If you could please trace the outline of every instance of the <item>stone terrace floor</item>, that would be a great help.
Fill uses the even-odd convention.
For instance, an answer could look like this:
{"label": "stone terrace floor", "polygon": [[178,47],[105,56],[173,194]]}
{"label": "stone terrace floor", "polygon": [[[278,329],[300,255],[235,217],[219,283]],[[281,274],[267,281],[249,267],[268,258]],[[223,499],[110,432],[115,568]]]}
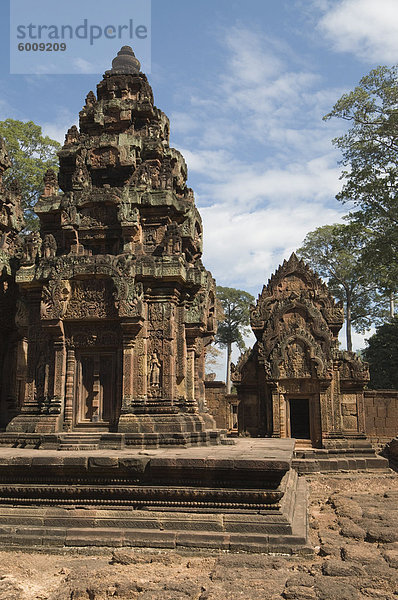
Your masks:
{"label": "stone terrace floor", "polygon": [[185,551],[133,549],[109,549],[77,554],[73,552],[58,554],[10,552],[0,552],[0,597],[9,600],[106,600],[113,597],[123,600],[262,600],[393,600],[398,597],[398,477],[396,473],[383,474],[371,473],[340,473],[342,474],[306,476],[310,490],[310,536],[314,551],[314,556],[273,556],[204,551],[199,552]]}

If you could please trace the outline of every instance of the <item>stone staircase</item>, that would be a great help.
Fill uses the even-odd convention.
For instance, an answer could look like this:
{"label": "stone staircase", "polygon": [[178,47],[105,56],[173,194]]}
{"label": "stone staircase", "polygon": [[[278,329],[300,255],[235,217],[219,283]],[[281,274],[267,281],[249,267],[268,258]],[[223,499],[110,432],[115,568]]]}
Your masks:
{"label": "stone staircase", "polygon": [[101,432],[96,433],[92,432],[88,433],[81,433],[70,433],[64,434],[59,436],[59,445],[58,450],[67,451],[76,451],[95,450],[99,449],[100,445],[101,437]]}
{"label": "stone staircase", "polygon": [[389,471],[389,463],[387,459],[377,454],[371,443],[367,440],[336,440],[330,443],[329,447],[320,449],[305,447],[300,444],[296,444],[292,466],[299,474],[313,473],[318,472],[328,472],[362,470],[376,470]]}

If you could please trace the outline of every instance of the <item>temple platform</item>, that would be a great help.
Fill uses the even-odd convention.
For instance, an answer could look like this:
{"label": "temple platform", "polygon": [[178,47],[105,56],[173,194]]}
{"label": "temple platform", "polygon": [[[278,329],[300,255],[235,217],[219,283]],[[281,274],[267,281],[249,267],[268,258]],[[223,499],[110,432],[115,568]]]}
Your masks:
{"label": "temple platform", "polygon": [[159,432],[113,433],[93,428],[88,432],[79,431],[64,433],[46,433],[4,432],[0,433],[0,447],[28,448],[46,450],[62,450],[67,451],[80,450],[123,450],[131,448],[141,449],[150,448],[177,447],[189,447],[197,445],[217,445],[224,442],[228,443],[233,441],[222,439],[220,430],[189,431],[181,432]]}
{"label": "temple platform", "polygon": [[70,451],[26,448],[0,448],[0,540],[3,548],[62,549],[99,547],[122,547],[201,548],[234,551],[294,553],[311,551],[307,541],[307,497],[306,482],[291,468],[295,440],[255,439],[237,439],[234,445],[202,446],[179,448]]}

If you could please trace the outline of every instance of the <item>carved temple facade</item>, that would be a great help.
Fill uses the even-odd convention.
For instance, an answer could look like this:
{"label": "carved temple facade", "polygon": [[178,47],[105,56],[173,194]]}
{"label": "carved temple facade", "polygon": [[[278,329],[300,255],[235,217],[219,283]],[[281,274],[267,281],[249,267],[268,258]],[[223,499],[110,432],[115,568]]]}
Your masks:
{"label": "carved temple facade", "polygon": [[[90,91],[80,115],[79,126],[70,128],[59,156],[60,166],[58,178],[52,170],[46,173],[43,193],[34,209],[40,220],[40,233],[32,233],[21,241],[22,216],[16,188],[0,188],[1,277],[0,282],[1,321],[0,390],[2,425],[9,432],[38,432],[103,431],[142,434],[202,433],[213,423],[206,410],[204,395],[204,353],[215,332],[214,303],[214,280],[202,263],[202,224],[191,189],[186,186],[187,166],[181,154],[169,145],[169,119],[154,104],[152,89],[130,47],[123,47],[97,87],[97,95]],[[6,150],[1,146],[0,173],[9,166]]]}
{"label": "carved temple facade", "polygon": [[233,374],[239,401],[239,431],[255,437],[295,438],[319,447],[333,446],[340,439],[365,439],[364,388],[369,379],[367,367],[354,353],[339,350],[338,335],[344,320],[342,305],[336,303],[325,284],[305,263],[293,254],[272,276],[258,298],[256,306],[251,308],[251,326],[258,340],[252,349],[242,356]]}

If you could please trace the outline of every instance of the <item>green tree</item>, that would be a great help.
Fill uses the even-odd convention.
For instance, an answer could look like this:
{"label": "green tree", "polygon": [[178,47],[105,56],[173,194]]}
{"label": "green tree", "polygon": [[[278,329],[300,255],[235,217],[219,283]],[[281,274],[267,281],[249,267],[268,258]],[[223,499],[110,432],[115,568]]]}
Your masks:
{"label": "green tree", "polygon": [[358,224],[335,224],[320,227],[309,233],[304,240],[302,247],[298,249],[297,254],[307,262],[320,275],[328,280],[328,285],[332,294],[343,303],[345,309],[347,350],[352,351],[352,328],[362,333],[374,323],[386,316],[386,309],[381,304],[381,298],[377,291],[377,287],[369,277],[369,273],[362,260],[362,252],[368,240],[366,231]]}
{"label": "green tree", "polygon": [[31,121],[26,122],[10,119],[0,122],[0,136],[4,138],[12,166],[4,174],[4,183],[14,179],[18,179],[22,192],[22,206],[24,210],[27,230],[34,230],[38,228],[38,220],[33,212],[33,208],[43,188],[43,176],[47,169],[51,168],[57,171],[58,167],[57,151],[61,148],[60,144],[47,136],[43,137],[41,127]]}
{"label": "green tree", "polygon": [[244,336],[250,332],[249,324],[250,320],[249,305],[254,302],[254,297],[247,292],[233,288],[223,287],[217,286],[217,298],[221,304],[223,312],[223,316],[218,325],[218,329],[215,340],[216,344],[226,348],[227,352],[227,362],[226,377],[227,393],[231,393],[231,366],[232,346],[235,342],[241,351],[245,348],[244,340]]}
{"label": "green tree", "polygon": [[373,233],[363,257],[378,279],[379,286],[391,293],[396,292],[398,277],[398,101],[398,65],[392,67],[380,66],[361,79],[359,85],[351,92],[343,95],[324,119],[338,117],[349,122],[350,126],[345,134],[332,141],[341,150],[343,158],[341,162],[345,168],[342,173],[341,178],[344,182],[342,190],[337,196],[338,201],[353,203],[353,209],[349,216],[351,222],[361,224]]}
{"label": "green tree", "polygon": [[368,345],[363,352],[364,359],[369,362],[370,374],[370,387],[373,389],[398,389],[398,317],[396,317],[390,322],[385,324],[378,328],[375,334],[366,341]]}

